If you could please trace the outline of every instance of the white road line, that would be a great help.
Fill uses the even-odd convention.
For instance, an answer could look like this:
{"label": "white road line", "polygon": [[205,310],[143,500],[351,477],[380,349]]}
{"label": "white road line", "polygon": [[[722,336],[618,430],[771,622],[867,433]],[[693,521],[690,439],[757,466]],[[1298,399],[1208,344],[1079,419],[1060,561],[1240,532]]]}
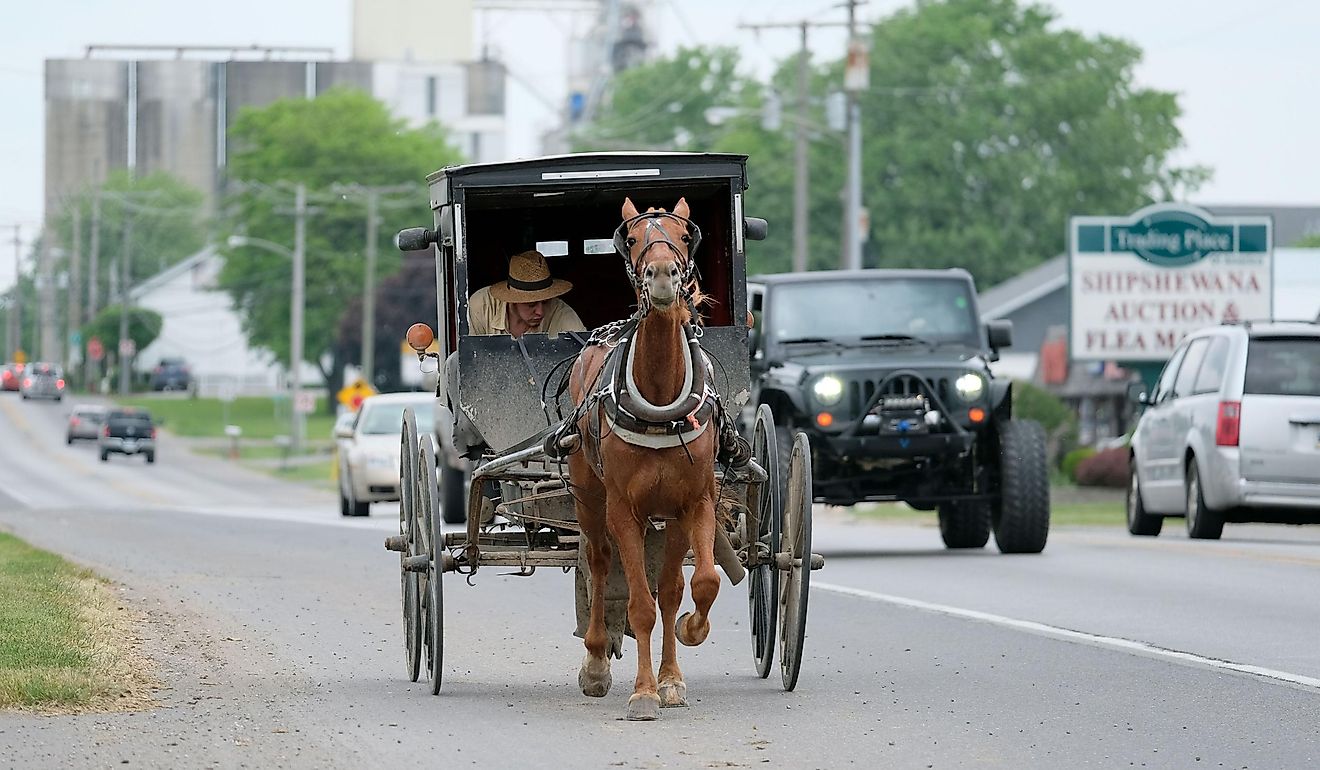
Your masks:
{"label": "white road line", "polygon": [[1320,691],[1320,678],[1311,677],[1258,666],[1217,659],[1162,647],[1146,642],[1083,632],[1037,622],[1007,617],[980,611],[938,604],[916,599],[886,594],[813,580],[810,588],[993,625],[1048,637],[1191,665],[1243,674]]}

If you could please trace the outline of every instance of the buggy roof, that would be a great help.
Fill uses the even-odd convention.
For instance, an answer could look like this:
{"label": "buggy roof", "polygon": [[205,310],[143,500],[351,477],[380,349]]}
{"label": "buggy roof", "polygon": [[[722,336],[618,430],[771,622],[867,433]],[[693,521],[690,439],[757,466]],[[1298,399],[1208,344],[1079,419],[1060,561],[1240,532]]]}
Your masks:
{"label": "buggy roof", "polygon": [[537,184],[591,183],[634,180],[643,181],[722,177],[739,178],[742,188],[746,187],[745,164],[747,155],[726,153],[648,152],[602,152],[557,155],[502,162],[468,164],[445,167],[428,176],[428,181],[434,183],[446,178],[458,186],[493,186]]}

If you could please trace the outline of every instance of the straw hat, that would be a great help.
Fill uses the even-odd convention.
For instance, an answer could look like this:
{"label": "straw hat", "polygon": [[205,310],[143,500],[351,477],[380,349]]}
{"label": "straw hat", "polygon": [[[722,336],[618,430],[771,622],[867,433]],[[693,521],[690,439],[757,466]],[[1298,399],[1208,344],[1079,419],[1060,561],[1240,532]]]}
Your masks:
{"label": "straw hat", "polygon": [[511,303],[523,303],[547,300],[565,294],[573,288],[569,281],[553,278],[543,255],[537,251],[531,250],[513,256],[510,261],[507,280],[490,286],[490,294],[498,300]]}

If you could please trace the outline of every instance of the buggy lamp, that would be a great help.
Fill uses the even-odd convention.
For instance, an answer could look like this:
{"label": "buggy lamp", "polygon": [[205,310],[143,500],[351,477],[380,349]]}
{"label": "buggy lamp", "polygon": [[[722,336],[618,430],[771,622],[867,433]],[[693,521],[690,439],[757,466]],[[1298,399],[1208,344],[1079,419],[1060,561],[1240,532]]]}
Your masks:
{"label": "buggy lamp", "polygon": [[959,377],[955,382],[955,389],[959,397],[965,402],[970,402],[979,399],[984,391],[984,383],[981,377],[974,373],[968,372]]}
{"label": "buggy lamp", "polygon": [[814,396],[819,403],[826,406],[831,406],[839,402],[843,391],[843,383],[837,376],[827,375],[817,379],[812,388]]}

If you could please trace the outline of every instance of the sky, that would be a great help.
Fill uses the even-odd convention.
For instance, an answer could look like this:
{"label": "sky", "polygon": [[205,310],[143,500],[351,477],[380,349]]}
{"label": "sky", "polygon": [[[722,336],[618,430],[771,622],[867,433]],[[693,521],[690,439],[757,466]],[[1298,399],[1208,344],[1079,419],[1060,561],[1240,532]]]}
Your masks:
{"label": "sky", "polygon": [[[1187,146],[1174,157],[1175,163],[1209,165],[1215,176],[1194,198],[1195,202],[1320,205],[1320,100],[1314,97],[1320,78],[1320,0],[1049,0],[1063,27],[1126,38],[1146,53],[1135,74],[1138,84],[1177,93],[1184,113],[1180,123]],[[340,58],[348,58],[351,46],[351,0],[231,0],[203,3],[174,0],[0,0],[0,271],[0,290],[13,282],[12,224],[20,224],[24,253],[41,220],[44,150],[43,60],[80,57],[86,44],[304,45],[333,47]],[[475,42],[506,62],[511,74],[507,98],[508,150],[516,158],[539,154],[539,135],[558,120],[554,108],[564,100],[569,33],[589,20],[584,14],[540,11],[480,11],[475,14]],[[765,75],[798,45],[796,30],[754,32],[738,28],[744,22],[844,19],[834,0],[654,0],[651,4],[658,48],[669,52],[682,45],[717,44],[738,46],[750,73]],[[812,53],[822,59],[842,54],[843,32],[824,28],[811,33]],[[877,20],[911,3],[898,0],[872,0],[861,7],[860,18]]]}

